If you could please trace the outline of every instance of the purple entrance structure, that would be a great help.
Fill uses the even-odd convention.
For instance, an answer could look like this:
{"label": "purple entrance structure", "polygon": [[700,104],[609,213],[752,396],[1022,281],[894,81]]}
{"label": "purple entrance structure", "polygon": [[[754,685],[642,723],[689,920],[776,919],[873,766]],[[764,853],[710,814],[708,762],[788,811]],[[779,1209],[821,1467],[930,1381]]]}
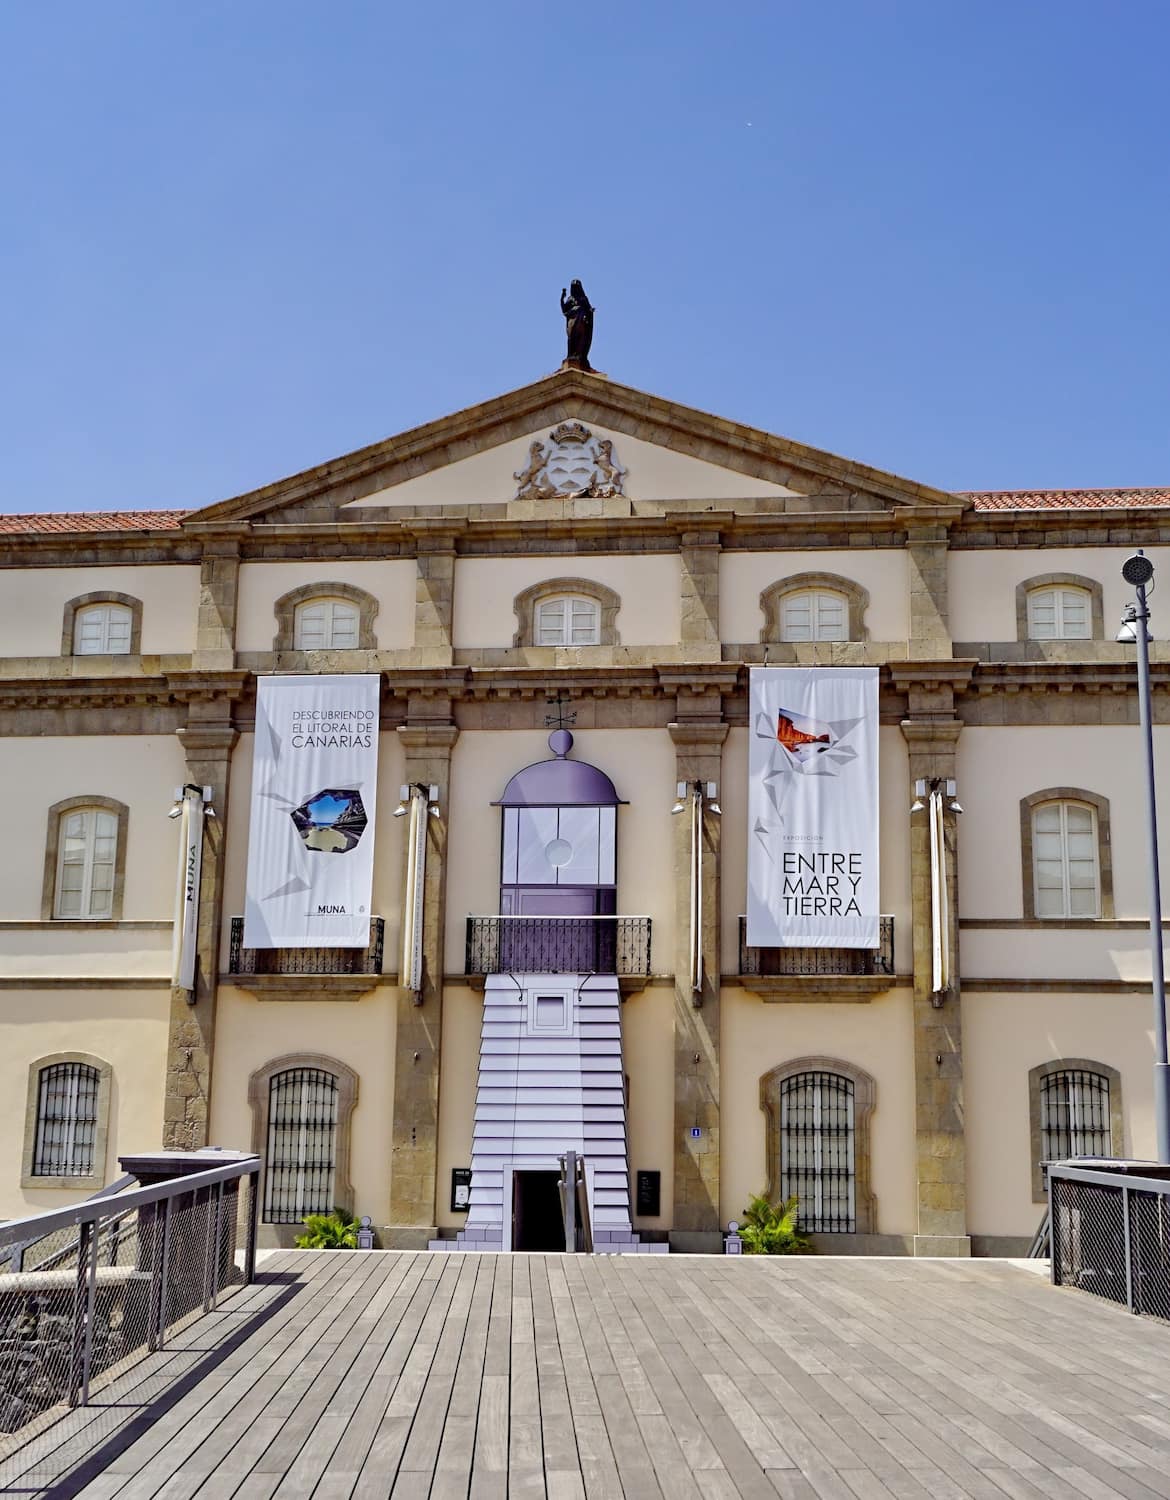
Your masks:
{"label": "purple entrance structure", "polygon": [[667,1249],[642,1243],[632,1230],[619,986],[617,969],[616,840],[618,796],[611,779],[596,766],[568,759],[574,737],[560,728],[548,740],[553,755],[514,774],[496,805],[501,808],[501,871],[499,917],[490,919],[490,955],[482,960],[486,978],[467,1224],[455,1240],[433,1241],[435,1249],[553,1250],[565,1247],[552,1179],[566,1150],[584,1157],[595,1250],[609,1253]]}

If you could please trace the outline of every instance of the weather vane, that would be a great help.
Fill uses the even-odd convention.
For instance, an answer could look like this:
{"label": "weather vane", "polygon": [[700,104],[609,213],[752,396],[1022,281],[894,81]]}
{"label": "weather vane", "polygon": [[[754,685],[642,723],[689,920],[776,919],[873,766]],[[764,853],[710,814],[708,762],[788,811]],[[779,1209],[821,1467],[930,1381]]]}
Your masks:
{"label": "weather vane", "polygon": [[566,713],[566,707],[571,701],[570,697],[561,690],[555,696],[549,695],[546,702],[556,711],[545,715],[545,723],[546,727],[566,728],[574,724],[577,716],[575,711]]}

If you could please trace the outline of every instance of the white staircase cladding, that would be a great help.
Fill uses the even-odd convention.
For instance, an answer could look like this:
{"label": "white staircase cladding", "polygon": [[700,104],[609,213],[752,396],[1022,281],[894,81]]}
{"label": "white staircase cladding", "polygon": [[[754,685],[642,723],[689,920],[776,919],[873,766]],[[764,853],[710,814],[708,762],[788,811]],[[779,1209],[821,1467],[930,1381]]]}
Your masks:
{"label": "white staircase cladding", "polygon": [[595,974],[493,974],[486,979],[471,1166],[472,1176],[468,1220],[456,1239],[431,1241],[432,1249],[512,1250],[512,1173],[517,1170],[554,1170],[565,1151],[574,1150],[585,1158],[595,1250],[602,1252],[665,1250],[666,1246],[642,1244],[632,1231],[619,989],[616,976]]}

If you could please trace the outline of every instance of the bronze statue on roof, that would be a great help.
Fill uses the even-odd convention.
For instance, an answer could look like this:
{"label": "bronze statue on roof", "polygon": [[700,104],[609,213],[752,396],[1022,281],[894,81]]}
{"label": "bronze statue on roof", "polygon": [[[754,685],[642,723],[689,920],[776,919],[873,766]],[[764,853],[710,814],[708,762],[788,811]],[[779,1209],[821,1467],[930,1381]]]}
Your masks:
{"label": "bronze statue on roof", "polygon": [[567,353],[564,366],[588,371],[592,370],[588,358],[592,340],[594,310],[579,279],[573,279],[567,292],[562,288],[561,309],[566,321]]}

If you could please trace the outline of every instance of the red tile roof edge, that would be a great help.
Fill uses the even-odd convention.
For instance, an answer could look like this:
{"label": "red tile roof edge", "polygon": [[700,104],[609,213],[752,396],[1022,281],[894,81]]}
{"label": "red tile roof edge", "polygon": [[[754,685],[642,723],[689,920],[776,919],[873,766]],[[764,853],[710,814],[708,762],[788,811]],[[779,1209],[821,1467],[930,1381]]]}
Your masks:
{"label": "red tile roof edge", "polygon": [[[973,500],[975,511],[1095,510],[1170,508],[1170,488],[1133,488],[1123,489],[956,492],[961,498]],[[0,514],[0,535],[115,533],[130,531],[171,531],[180,529],[183,521],[198,511],[170,509],[125,511]]]}

